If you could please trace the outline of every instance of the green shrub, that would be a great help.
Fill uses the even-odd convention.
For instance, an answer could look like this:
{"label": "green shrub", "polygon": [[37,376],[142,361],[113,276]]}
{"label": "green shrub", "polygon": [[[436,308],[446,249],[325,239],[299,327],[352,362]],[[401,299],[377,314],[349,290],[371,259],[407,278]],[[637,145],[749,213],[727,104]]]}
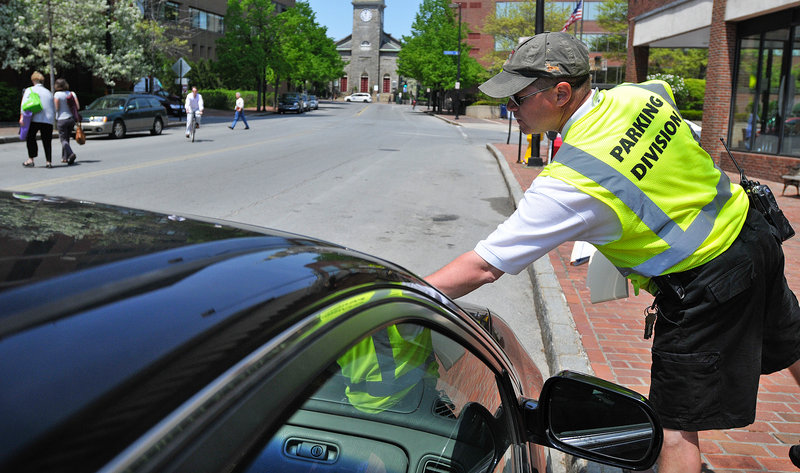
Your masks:
{"label": "green shrub", "polygon": [[19,118],[19,112],[22,95],[22,91],[10,86],[9,84],[0,82],[0,121],[12,121],[17,122]]}
{"label": "green shrub", "polygon": [[680,110],[681,116],[685,119],[695,121],[702,121],[703,114],[703,110]]}
{"label": "green shrub", "polygon": [[688,97],[684,108],[695,110],[703,110],[706,83],[705,79],[700,79],[686,78],[685,83],[688,93]]}
{"label": "green shrub", "polygon": [[[235,94],[238,90],[218,89],[212,89],[208,90],[201,90],[200,92],[203,97],[204,106],[212,109],[233,110],[235,106],[236,99]],[[257,91],[239,91],[244,99],[246,108],[252,106],[257,102]]]}
{"label": "green shrub", "polygon": [[505,103],[504,101],[500,102],[496,100],[479,100],[469,105],[487,105],[498,106],[503,103]]}
{"label": "green shrub", "polygon": [[648,74],[647,80],[660,80],[666,82],[671,86],[675,99],[677,105],[679,109],[690,108],[685,105],[689,95],[684,79],[679,75],[658,73],[656,74]]}

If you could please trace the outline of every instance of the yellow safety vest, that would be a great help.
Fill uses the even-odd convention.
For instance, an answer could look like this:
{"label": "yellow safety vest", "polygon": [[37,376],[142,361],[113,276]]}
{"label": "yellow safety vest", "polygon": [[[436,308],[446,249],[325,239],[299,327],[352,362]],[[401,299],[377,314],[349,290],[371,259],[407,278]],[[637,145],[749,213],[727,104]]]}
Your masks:
{"label": "yellow safety vest", "polygon": [[392,325],[374,334],[358,343],[337,360],[347,381],[346,395],[351,404],[360,410],[370,413],[381,412],[397,404],[416,386],[426,377],[435,377],[438,373],[438,366],[433,355],[431,333],[430,329],[410,324]]}
{"label": "yellow safety vest", "polygon": [[637,293],[640,286],[653,293],[648,283],[650,277],[686,270],[708,262],[726,250],[738,236],[746,217],[748,200],[741,186],[734,184],[701,147],[677,110],[671,88],[664,81],[650,81],[640,84],[622,84],[610,90],[596,93],[592,109],[573,123],[567,131],[556,159],[541,174],[561,180],[607,204],[617,214],[623,232],[618,240],[597,247],[631,281]]}

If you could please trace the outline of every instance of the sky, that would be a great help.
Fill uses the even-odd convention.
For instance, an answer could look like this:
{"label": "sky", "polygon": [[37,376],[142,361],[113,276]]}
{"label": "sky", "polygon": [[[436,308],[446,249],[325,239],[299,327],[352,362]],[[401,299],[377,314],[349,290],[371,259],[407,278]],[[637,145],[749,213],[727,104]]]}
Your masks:
{"label": "sky", "polygon": [[[316,15],[317,24],[327,27],[328,36],[335,40],[339,40],[352,33],[353,6],[351,0],[306,0]],[[383,0],[386,6],[384,10],[384,32],[392,35],[395,39],[399,40],[404,36],[410,35],[411,27],[422,0]]]}

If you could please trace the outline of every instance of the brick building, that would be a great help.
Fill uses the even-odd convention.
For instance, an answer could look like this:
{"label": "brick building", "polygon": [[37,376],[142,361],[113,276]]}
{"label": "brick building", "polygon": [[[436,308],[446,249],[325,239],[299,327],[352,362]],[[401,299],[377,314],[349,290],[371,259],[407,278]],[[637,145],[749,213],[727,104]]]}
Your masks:
{"label": "brick building", "polygon": [[[188,40],[190,51],[189,55],[186,59],[196,61],[201,59],[216,60],[216,42],[224,33],[224,19],[227,9],[227,0],[181,0],[157,1],[140,0],[139,4],[144,10],[153,4],[160,10],[154,15],[166,23],[172,22],[184,24],[189,27],[189,35]],[[295,0],[272,0],[277,14],[295,5]]]}
{"label": "brick building", "polygon": [[718,138],[724,138],[749,177],[781,181],[780,176],[800,164],[800,50],[800,8],[795,0],[678,0],[629,0],[629,16],[627,81],[641,81],[646,79],[650,47],[686,48],[707,47],[709,51],[701,144],[724,169],[735,170]]}

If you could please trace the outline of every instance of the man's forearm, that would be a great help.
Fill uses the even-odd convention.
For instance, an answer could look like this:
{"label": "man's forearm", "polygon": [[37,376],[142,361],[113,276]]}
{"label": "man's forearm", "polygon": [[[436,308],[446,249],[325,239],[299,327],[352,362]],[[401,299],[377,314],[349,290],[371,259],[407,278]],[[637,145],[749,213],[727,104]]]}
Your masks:
{"label": "man's forearm", "polygon": [[472,250],[458,257],[442,268],[425,278],[426,281],[444,293],[449,297],[454,299],[467,294],[487,283],[494,282],[505,273],[488,263]]}

